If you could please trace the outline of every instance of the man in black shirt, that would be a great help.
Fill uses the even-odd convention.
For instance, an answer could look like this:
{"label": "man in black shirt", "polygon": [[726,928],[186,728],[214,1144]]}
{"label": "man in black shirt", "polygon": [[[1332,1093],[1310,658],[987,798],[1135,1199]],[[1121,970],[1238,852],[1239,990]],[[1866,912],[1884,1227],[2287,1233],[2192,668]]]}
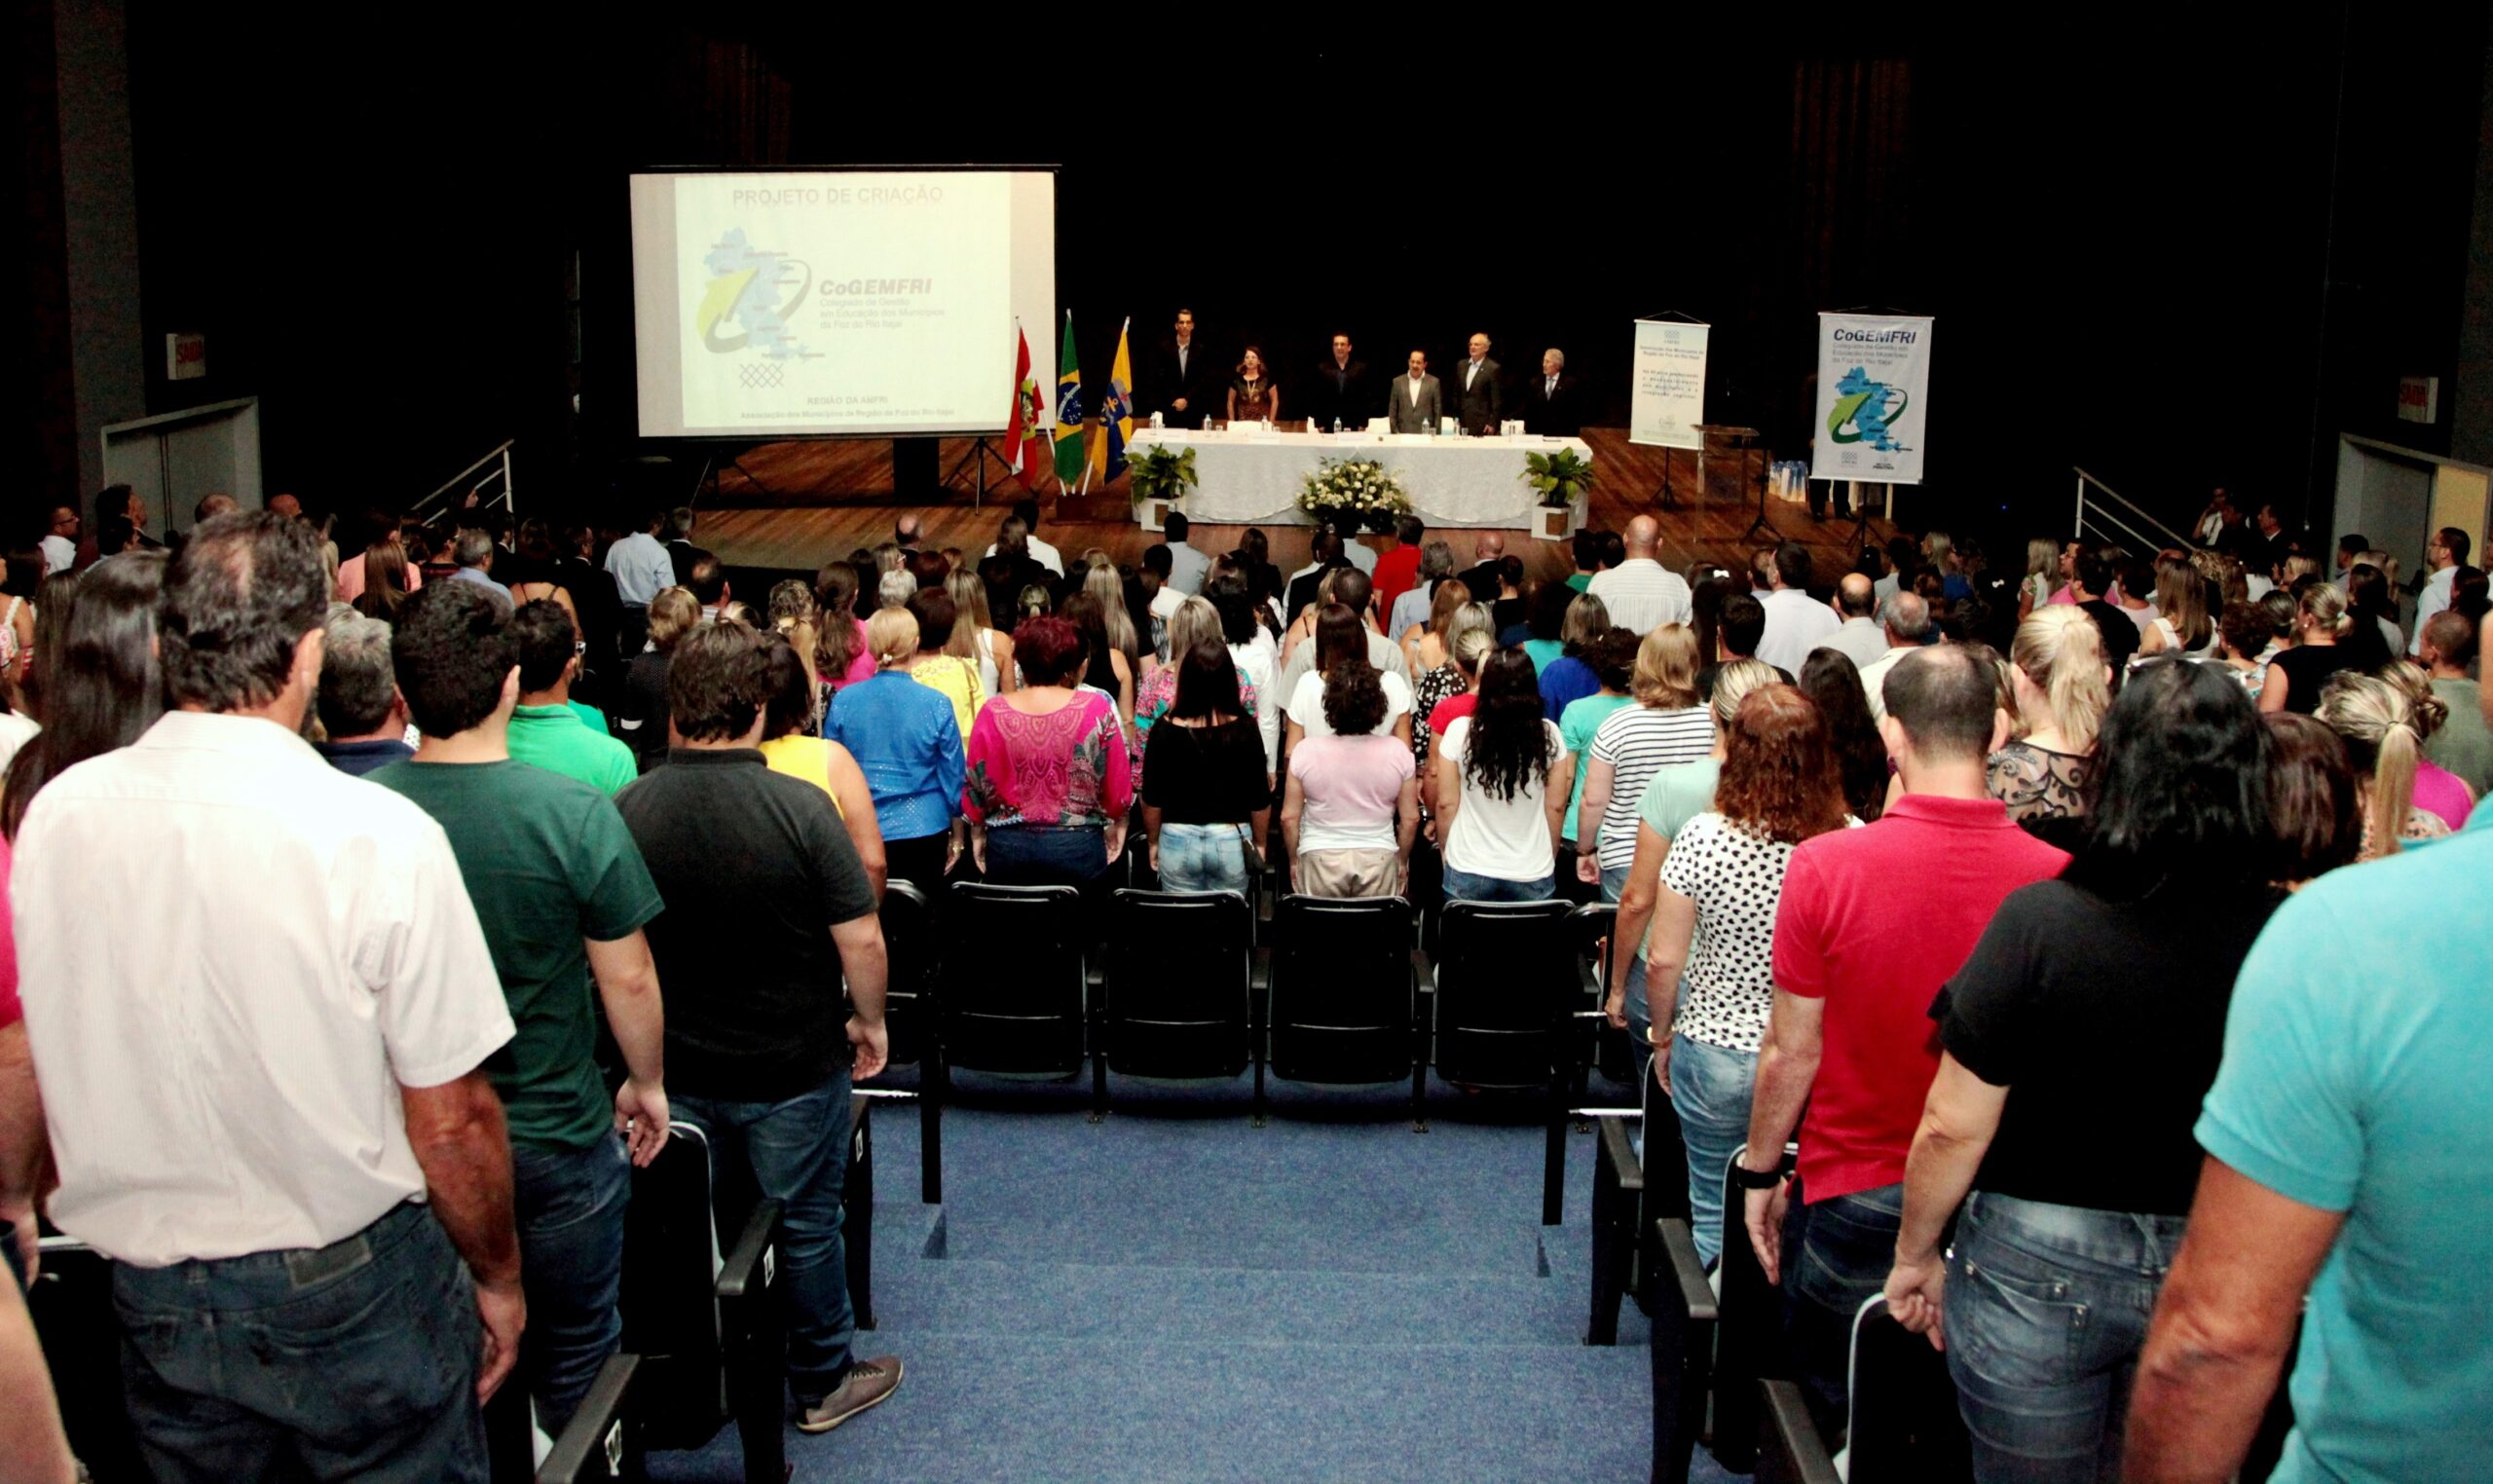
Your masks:
{"label": "man in black shirt", "polygon": [[[761,637],[740,625],[703,624],[677,644],[667,674],[669,704],[680,746],[615,800],[668,909],[646,928],[667,995],[665,1057],[676,1117],[716,1134],[736,1132],[762,1193],[785,1204],[783,1257],[790,1292],[788,1369],[803,1431],[824,1431],[888,1397],[903,1376],[897,1358],[852,1358],[853,1323],[840,1228],[851,1074],[872,1077],[884,1067],[886,961],[874,891],[828,796],[819,786],[769,770],[759,749],[771,674]],[[844,975],[849,1005],[837,995]]]}
{"label": "man in black shirt", "polygon": [[2093,618],[2100,632],[2110,674],[2110,686],[2116,694],[2140,639],[2140,629],[2118,608],[2103,598],[2113,579],[2112,565],[2098,548],[2084,548],[2078,554],[2071,573],[2071,594],[2078,607]]}

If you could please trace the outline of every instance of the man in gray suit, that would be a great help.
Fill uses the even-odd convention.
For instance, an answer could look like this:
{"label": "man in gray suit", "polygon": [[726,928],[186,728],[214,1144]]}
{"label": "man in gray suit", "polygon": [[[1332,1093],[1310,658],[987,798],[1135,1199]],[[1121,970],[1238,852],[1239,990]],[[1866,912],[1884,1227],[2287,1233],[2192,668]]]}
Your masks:
{"label": "man in gray suit", "polygon": [[1464,433],[1495,435],[1498,431],[1503,413],[1499,363],[1487,357],[1491,342],[1485,334],[1474,333],[1468,342],[1469,358],[1457,370],[1458,390],[1456,394],[1458,425]]}
{"label": "man in gray suit", "polygon": [[1397,433],[1423,433],[1435,431],[1441,415],[1442,398],[1439,379],[1428,373],[1426,352],[1415,350],[1408,354],[1408,374],[1393,383],[1388,401],[1391,431]]}

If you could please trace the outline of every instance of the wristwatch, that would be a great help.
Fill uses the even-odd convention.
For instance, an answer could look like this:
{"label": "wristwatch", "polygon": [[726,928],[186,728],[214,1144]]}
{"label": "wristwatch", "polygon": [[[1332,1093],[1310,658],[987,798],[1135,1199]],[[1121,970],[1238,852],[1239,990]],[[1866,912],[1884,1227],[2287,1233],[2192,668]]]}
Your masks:
{"label": "wristwatch", "polygon": [[1784,1177],[1780,1168],[1764,1171],[1753,1170],[1734,1163],[1731,1168],[1735,1182],[1744,1190],[1766,1190],[1774,1188],[1781,1183]]}

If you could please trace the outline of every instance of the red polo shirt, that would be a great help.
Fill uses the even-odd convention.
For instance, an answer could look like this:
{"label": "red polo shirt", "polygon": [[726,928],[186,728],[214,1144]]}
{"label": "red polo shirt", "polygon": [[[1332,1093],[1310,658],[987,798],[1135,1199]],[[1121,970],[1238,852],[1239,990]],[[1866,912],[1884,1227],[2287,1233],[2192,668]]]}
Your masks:
{"label": "red polo shirt", "polygon": [[2018,887],[2056,875],[2068,858],[2013,824],[1999,802],[1907,795],[1869,828],[1821,835],[1798,846],[1790,860],[1777,912],[1771,955],[1775,988],[1824,1002],[1823,1052],[1800,1132],[1799,1171],[1806,1200],[1817,1201],[1899,1182],[1941,1054],[1929,1009],[1942,984],[1961,967],[2003,898]]}
{"label": "red polo shirt", "polygon": [[1378,557],[1373,575],[1372,585],[1378,612],[1390,615],[1395,600],[1414,586],[1422,553],[1416,545],[1403,544]]}

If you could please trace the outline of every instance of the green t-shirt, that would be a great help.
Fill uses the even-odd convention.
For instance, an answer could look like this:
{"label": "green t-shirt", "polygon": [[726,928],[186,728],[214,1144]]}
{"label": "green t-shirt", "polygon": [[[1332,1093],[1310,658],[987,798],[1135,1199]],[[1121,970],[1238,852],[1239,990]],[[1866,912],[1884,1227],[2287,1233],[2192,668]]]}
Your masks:
{"label": "green t-shirt", "polygon": [[601,736],[611,736],[611,730],[603,712],[598,708],[577,700],[569,700],[564,704],[575,713],[590,730]]}
{"label": "green t-shirt", "polygon": [[1581,594],[1587,591],[1593,574],[1578,572],[1566,578],[1565,586]]}
{"label": "green t-shirt", "polygon": [[488,1065],[514,1141],[566,1149],[585,1148],[612,1128],[612,1105],[593,1058],[596,1035],[586,941],[621,940],[658,914],[663,904],[631,835],[612,800],[586,784],[516,761],[474,764],[398,762],[375,771],[369,778],[413,800],[444,828],[482,927],[517,1030],[507,1057]]}
{"label": "green t-shirt", "polygon": [[1563,643],[1557,640],[1528,639],[1520,646],[1535,663],[1537,677],[1565,652]]}
{"label": "green t-shirt", "polygon": [[1561,839],[1573,841],[1581,840],[1577,832],[1578,818],[1586,780],[1592,739],[1602,721],[1623,706],[1633,704],[1633,696],[1597,694],[1571,701],[1562,711],[1559,723],[1563,745],[1575,761],[1574,782],[1563,822]]}
{"label": "green t-shirt", "polygon": [[[1683,763],[1665,765],[1657,769],[1639,798],[1637,809],[1639,820],[1666,839],[1674,839],[1691,819],[1712,808],[1722,761],[1709,756]],[[1637,948],[1639,958],[1646,956],[1646,943],[1640,942]]]}
{"label": "green t-shirt", "polygon": [[637,779],[639,768],[629,746],[586,725],[572,705],[517,706],[509,723],[507,744],[510,755],[516,761],[585,782],[611,797]]}

